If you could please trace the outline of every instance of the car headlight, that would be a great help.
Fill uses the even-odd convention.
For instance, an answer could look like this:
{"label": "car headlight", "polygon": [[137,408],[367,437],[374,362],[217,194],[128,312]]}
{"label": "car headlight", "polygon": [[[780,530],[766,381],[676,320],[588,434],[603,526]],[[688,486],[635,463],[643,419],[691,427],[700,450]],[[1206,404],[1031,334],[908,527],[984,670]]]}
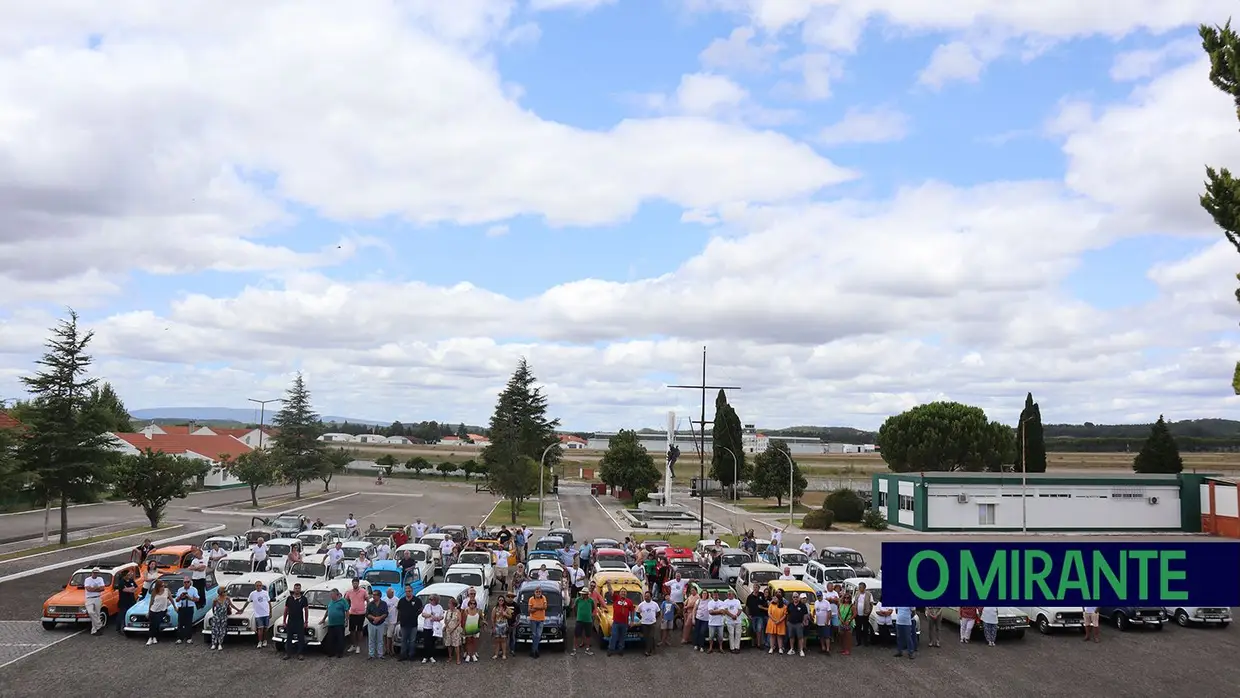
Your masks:
{"label": "car headlight", "polygon": [[1204,612],[1202,609],[1198,609],[1194,611],[1193,616],[1195,617],[1199,617],[1204,616]]}
{"label": "car headlight", "polygon": [[276,630],[277,634],[284,634],[285,632],[285,627],[282,625],[278,626],[277,626]]}
{"label": "car headlight", "polygon": [[129,622],[131,623],[135,623],[139,621],[139,617],[135,615],[131,615],[129,618]]}
{"label": "car headlight", "polygon": [[306,631],[306,635],[309,637],[314,637],[315,635],[315,630],[312,628],[308,628]]}
{"label": "car headlight", "polygon": [[241,627],[243,627],[248,628],[250,625],[250,621],[247,619],[243,619],[241,622]]}
{"label": "car headlight", "polygon": [[1057,621],[1061,621],[1063,617],[1063,613],[1056,613],[1053,618]]}

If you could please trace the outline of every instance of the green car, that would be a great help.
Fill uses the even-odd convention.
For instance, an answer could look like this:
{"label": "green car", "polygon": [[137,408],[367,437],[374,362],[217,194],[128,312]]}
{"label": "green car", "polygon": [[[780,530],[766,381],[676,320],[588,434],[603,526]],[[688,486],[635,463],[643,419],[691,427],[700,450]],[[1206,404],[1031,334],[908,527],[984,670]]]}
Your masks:
{"label": "green car", "polygon": [[[716,579],[705,579],[691,581],[691,589],[695,590],[699,596],[716,592],[720,593],[721,598],[726,598],[727,592],[734,592],[733,588],[724,581]],[[740,617],[742,625],[742,633],[741,638],[742,644],[753,642],[753,635],[747,614],[742,610]]]}

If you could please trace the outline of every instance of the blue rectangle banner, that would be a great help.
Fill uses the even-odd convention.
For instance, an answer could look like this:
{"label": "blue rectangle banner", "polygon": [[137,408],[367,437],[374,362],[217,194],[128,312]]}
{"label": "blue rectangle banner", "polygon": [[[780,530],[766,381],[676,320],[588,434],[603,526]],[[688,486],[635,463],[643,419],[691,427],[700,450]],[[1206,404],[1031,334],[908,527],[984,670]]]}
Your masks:
{"label": "blue rectangle banner", "polygon": [[889,606],[1129,606],[1240,607],[1240,542],[1168,542],[1042,542],[886,542],[882,543],[883,603]]}

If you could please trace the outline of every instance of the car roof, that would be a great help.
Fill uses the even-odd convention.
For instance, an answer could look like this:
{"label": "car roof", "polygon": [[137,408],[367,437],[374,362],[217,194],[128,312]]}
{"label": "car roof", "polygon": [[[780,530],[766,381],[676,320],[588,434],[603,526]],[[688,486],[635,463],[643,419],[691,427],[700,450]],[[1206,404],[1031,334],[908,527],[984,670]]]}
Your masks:
{"label": "car roof", "polygon": [[396,549],[396,552],[419,550],[425,551],[430,550],[430,546],[423,543],[407,543],[400,546]]}
{"label": "car roof", "polygon": [[847,553],[854,553],[860,555],[860,554],[857,550],[845,547],[835,546],[827,546],[822,548],[822,552]]}
{"label": "car roof", "polygon": [[299,538],[293,537],[282,537],[265,541],[268,544],[287,544],[289,545],[302,542]]}
{"label": "car roof", "polygon": [[276,572],[251,572],[242,575],[238,578],[231,581],[230,584],[245,584],[247,583],[251,585],[255,582],[261,582],[265,585],[269,585],[271,582],[285,578],[284,574]]}
{"label": "car roof", "polygon": [[484,555],[490,559],[492,551],[485,549],[467,549],[462,551],[458,555],[458,559],[462,556],[470,554],[479,555]]}
{"label": "car roof", "polygon": [[366,571],[374,570],[381,571],[400,571],[399,564],[391,560],[379,560],[373,562],[367,569]]}
{"label": "car roof", "polygon": [[442,532],[428,533],[421,537],[423,541],[428,538],[444,538],[449,536],[445,533]]}
{"label": "car roof", "polygon": [[183,554],[192,550],[193,546],[189,545],[171,545],[167,546],[162,546],[153,550],[150,554],[163,554],[172,553]]}
{"label": "car roof", "polygon": [[743,550],[737,549],[729,549],[722,552],[722,556],[726,558],[730,556],[743,556],[752,560],[752,556],[747,552]]}
{"label": "car roof", "polygon": [[848,585],[858,586],[861,584],[865,584],[868,590],[881,589],[882,585],[881,579],[870,577],[854,577],[843,580],[841,583]]}
{"label": "car roof", "polygon": [[559,583],[548,580],[528,580],[519,587],[518,592],[519,593],[536,588],[542,588],[545,593],[551,592],[561,596],[561,587]]}
{"label": "car roof", "polygon": [[795,548],[791,548],[781,547],[779,550],[780,555],[791,554],[804,555],[803,551]]}
{"label": "car roof", "polygon": [[328,555],[322,553],[306,554],[302,558],[302,562],[317,564],[322,564],[328,562]]}
{"label": "car roof", "polygon": [[299,532],[296,537],[299,538],[303,536],[325,536],[329,534],[329,531],[325,528],[323,529],[313,529]]}
{"label": "car roof", "polygon": [[86,573],[92,572],[96,567],[102,572],[115,574],[120,571],[126,568],[138,568],[137,563],[129,562],[98,562],[94,564],[81,567],[76,570],[74,574],[85,572]]}
{"label": "car roof", "polygon": [[251,560],[251,551],[247,548],[242,550],[234,551],[227,553],[223,559],[228,560]]}
{"label": "car roof", "polygon": [[539,542],[549,540],[554,540],[563,541],[563,537],[558,535],[546,535],[539,538]]}
{"label": "car roof", "polygon": [[800,580],[773,580],[767,584],[771,589],[809,593],[813,594],[817,592],[807,583]]}
{"label": "car roof", "polygon": [[347,547],[355,547],[364,548],[373,547],[373,544],[367,541],[361,540],[362,541],[355,540],[351,541],[347,541],[343,542],[342,548]]}
{"label": "car roof", "polygon": [[[316,584],[305,590],[307,591],[339,589],[342,593],[352,587],[353,578],[338,578]],[[366,589],[371,585],[365,580],[357,580],[361,583],[358,585]]]}
{"label": "car roof", "polygon": [[608,582],[619,583],[630,583],[641,584],[636,576],[629,571],[617,570],[606,570],[595,574],[593,580],[600,586]]}
{"label": "car roof", "polygon": [[623,549],[606,547],[604,548],[595,549],[595,556],[626,556],[627,554]]}
{"label": "car roof", "polygon": [[209,543],[213,541],[234,541],[241,536],[226,534],[218,534],[207,537],[204,541],[204,543]]}
{"label": "car roof", "polygon": [[691,584],[696,586],[701,589],[712,591],[716,590],[723,591],[733,591],[732,587],[725,581],[716,579],[703,579],[699,580],[692,580]]}
{"label": "car roof", "polygon": [[456,563],[447,568],[446,572],[450,572],[459,568],[463,571],[476,571],[480,572],[484,571],[484,567],[476,564],[462,563]]}
{"label": "car roof", "polygon": [[[717,539],[698,539],[698,545],[712,546],[716,545],[715,540]],[[732,547],[725,541],[719,540],[719,547]]]}
{"label": "car roof", "polygon": [[457,597],[472,587],[461,583],[445,582],[437,582],[426,587],[416,595],[423,597],[427,597],[433,594],[437,594],[441,596],[446,596]]}
{"label": "car roof", "polygon": [[742,568],[750,571],[771,571],[777,573],[783,571],[778,566],[769,563],[753,561],[742,564]]}

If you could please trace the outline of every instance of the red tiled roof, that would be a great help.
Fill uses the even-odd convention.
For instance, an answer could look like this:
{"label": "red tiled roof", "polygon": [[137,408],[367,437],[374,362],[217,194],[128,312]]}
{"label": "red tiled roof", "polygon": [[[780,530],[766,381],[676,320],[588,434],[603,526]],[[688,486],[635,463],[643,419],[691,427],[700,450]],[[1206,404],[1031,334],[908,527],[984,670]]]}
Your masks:
{"label": "red tiled roof", "polygon": [[23,429],[25,425],[5,412],[0,411],[0,429],[12,429],[14,430]]}
{"label": "red tiled roof", "polygon": [[482,435],[476,434],[468,434],[469,439],[476,442],[481,441],[489,441],[489,438]]}
{"label": "red tiled roof", "polygon": [[150,438],[141,433],[116,433],[114,435],[139,450],[150,449],[154,451],[172,454],[180,454],[191,452],[217,461],[222,454],[235,457],[253,450],[235,437],[224,435],[173,435],[155,434]]}
{"label": "red tiled roof", "polygon": [[573,435],[561,435],[559,438],[561,443],[588,443],[586,439]]}

